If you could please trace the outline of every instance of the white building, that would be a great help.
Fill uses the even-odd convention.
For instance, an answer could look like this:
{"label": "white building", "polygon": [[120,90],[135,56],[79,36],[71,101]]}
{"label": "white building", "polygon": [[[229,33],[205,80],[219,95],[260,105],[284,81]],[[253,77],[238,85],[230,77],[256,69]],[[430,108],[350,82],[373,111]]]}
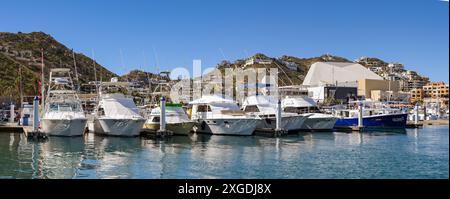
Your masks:
{"label": "white building", "polygon": [[388,69],[389,67],[390,71],[395,72],[402,72],[404,69],[404,65],[399,63],[392,63],[388,64]]}
{"label": "white building", "polygon": [[118,77],[114,77],[110,79],[112,80],[110,82],[116,83],[119,82]]}
{"label": "white building", "polygon": [[330,62],[318,62],[313,64],[312,64],[304,80],[303,85],[307,86],[332,85],[338,84],[344,82],[355,82],[362,79],[366,79],[383,80],[383,78],[361,65],[357,63],[352,63]]}
{"label": "white building", "polygon": [[291,70],[297,70],[298,65],[294,62],[283,61],[283,63],[285,66]]}
{"label": "white building", "polygon": [[383,67],[381,66],[374,66],[370,67],[370,70],[375,73],[379,73],[383,72]]}
{"label": "white building", "polygon": [[246,61],[244,65],[244,66],[248,66],[256,64],[265,64],[269,65],[273,63],[273,60],[269,59],[253,58],[251,58],[247,60]]}

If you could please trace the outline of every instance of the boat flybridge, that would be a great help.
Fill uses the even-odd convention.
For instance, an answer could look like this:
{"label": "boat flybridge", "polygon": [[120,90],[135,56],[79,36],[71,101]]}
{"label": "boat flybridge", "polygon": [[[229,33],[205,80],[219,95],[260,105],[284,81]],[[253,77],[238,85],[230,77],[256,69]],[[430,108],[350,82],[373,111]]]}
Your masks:
{"label": "boat flybridge", "polygon": [[[173,134],[178,135],[188,135],[191,131],[194,125],[194,122],[190,120],[187,114],[183,108],[181,104],[177,104],[167,103],[166,106],[166,111],[165,115],[166,119],[166,129],[173,132]],[[144,125],[144,130],[156,131],[160,129],[160,119],[161,109],[160,107],[152,108],[150,113],[146,115],[147,120]]]}
{"label": "boat flybridge", "polygon": [[[257,116],[261,118],[263,122],[258,125],[257,130],[272,129],[276,129],[276,115],[277,109],[278,99],[272,96],[261,95],[252,96],[248,97],[244,100],[242,108],[246,113]],[[295,131],[300,130],[303,124],[310,115],[300,115],[296,113],[290,113],[282,111],[281,116],[281,122],[280,127],[287,131]]]}
{"label": "boat flybridge", "polygon": [[282,107],[284,112],[295,113],[306,116],[306,115],[310,115],[306,120],[301,127],[300,131],[331,131],[334,127],[337,118],[330,114],[326,114],[322,113],[318,107],[316,102],[312,98],[308,97],[308,92],[307,87],[300,85],[293,85],[289,86],[279,87],[278,90],[282,98]]}
{"label": "boat flybridge", "polygon": [[196,122],[196,124],[193,129],[195,133],[203,133],[219,135],[252,135],[261,121],[258,117],[253,117],[244,113],[234,100],[224,98],[215,95],[211,96],[204,96],[199,99],[190,102],[192,108],[191,119]]}
{"label": "boat flybridge", "polygon": [[45,103],[43,116],[41,120],[43,133],[54,136],[82,136],[85,130],[87,121],[79,98],[74,88],[70,69],[62,68],[50,69],[50,75],[48,91]]}
{"label": "boat flybridge", "polygon": [[316,103],[312,98],[305,96],[286,96],[282,101],[282,107],[284,112],[291,113],[296,113],[305,116],[309,115],[306,120],[301,127],[301,131],[329,131],[333,130],[335,124],[338,118],[330,114],[321,113]]}
{"label": "boat flybridge", "polygon": [[120,136],[131,137],[140,135],[140,131],[141,131],[146,120],[139,114],[139,110],[132,98],[126,96],[117,89],[107,89],[103,90],[102,88],[109,88],[107,87],[116,88],[113,83],[108,83],[102,83],[99,89],[99,101],[94,113],[94,133],[103,135]]}

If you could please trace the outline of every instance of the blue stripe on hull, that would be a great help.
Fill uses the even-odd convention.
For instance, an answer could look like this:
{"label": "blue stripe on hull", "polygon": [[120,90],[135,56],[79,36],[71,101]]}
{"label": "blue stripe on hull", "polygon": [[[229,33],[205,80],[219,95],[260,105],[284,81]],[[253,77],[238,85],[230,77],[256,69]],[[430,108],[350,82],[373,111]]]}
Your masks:
{"label": "blue stripe on hull", "polygon": [[[385,115],[369,116],[363,117],[363,126],[366,127],[370,127],[385,128],[383,127],[392,128],[405,128],[406,126],[407,118],[407,114],[395,114],[391,115]],[[335,128],[343,127],[356,126],[358,125],[358,118],[342,118],[344,119],[339,119],[336,121]]]}

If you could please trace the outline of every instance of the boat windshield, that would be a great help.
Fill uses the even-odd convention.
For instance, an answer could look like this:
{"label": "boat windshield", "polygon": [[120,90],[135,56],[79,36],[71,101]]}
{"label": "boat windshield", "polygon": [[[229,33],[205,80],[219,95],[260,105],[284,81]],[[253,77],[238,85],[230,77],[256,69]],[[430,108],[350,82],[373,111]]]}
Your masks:
{"label": "boat windshield", "polygon": [[61,112],[76,112],[81,111],[81,108],[79,104],[75,103],[54,103],[50,104],[50,108],[49,110],[54,112],[58,111]]}
{"label": "boat windshield", "polygon": [[319,111],[318,107],[286,107],[284,110],[284,112],[293,113],[303,114],[306,113],[320,113],[320,109]]}

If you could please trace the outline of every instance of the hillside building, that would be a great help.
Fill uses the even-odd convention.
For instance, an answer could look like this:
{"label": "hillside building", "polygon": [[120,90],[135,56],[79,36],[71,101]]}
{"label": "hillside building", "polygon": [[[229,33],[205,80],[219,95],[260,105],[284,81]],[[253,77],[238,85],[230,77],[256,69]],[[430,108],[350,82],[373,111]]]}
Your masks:
{"label": "hillside building", "polygon": [[273,63],[273,60],[272,59],[254,58],[253,57],[247,60],[246,61],[244,65],[244,67],[249,66],[256,64],[258,64],[269,65]]}
{"label": "hillside building", "polygon": [[425,95],[424,94],[424,90],[421,88],[415,88],[410,91],[411,95],[410,101],[413,105],[414,104],[418,102],[423,101]]}

